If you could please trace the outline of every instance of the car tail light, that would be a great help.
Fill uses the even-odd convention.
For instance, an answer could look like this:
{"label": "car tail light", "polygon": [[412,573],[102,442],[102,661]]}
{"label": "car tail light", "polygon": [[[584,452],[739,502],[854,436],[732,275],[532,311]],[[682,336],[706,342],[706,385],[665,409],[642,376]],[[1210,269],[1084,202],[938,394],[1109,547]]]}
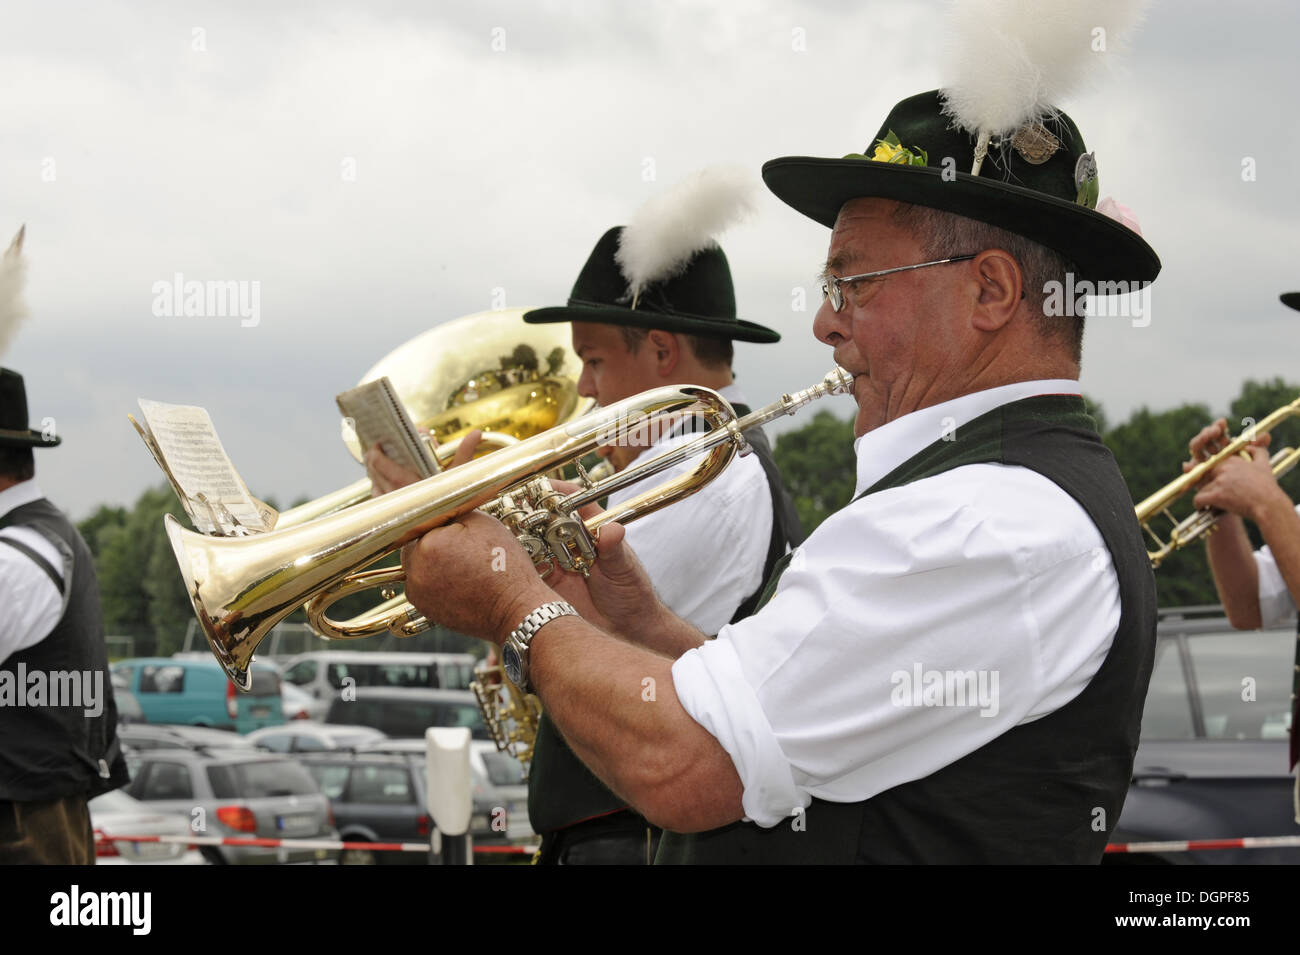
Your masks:
{"label": "car tail light", "polygon": [[233,681],[228,679],[226,689],[226,707],[228,715],[232,720],[237,719],[238,709],[238,705],[237,692]]}
{"label": "car tail light", "polygon": [[417,819],[417,834],[421,836],[428,836],[430,829],[430,817],[426,814],[420,814]]}
{"label": "car tail light", "polygon": [[230,828],[241,832],[256,833],[256,820],[253,811],[247,807],[237,806],[222,806],[217,809],[216,814],[219,821]]}
{"label": "car tail light", "polygon": [[332,804],[327,805],[327,816],[328,826],[331,828],[335,828],[335,817],[332,808]]}
{"label": "car tail light", "polygon": [[100,830],[94,830],[95,848],[95,854],[97,858],[114,857],[121,856],[114,842],[108,839],[106,835]]}

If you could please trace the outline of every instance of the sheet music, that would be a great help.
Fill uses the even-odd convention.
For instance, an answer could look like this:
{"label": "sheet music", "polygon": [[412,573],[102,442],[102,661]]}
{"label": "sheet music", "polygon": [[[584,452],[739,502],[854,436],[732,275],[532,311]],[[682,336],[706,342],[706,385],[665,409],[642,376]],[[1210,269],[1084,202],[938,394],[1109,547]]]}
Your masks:
{"label": "sheet music", "polygon": [[426,478],[440,471],[435,458],[431,454],[388,378],[382,377],[336,395],[336,402],[345,419],[351,423],[364,452],[377,443],[386,455],[407,470]]}
{"label": "sheet music", "polygon": [[172,485],[196,529],[203,533],[224,536],[269,531],[279,515],[273,508],[252,496],[224,450],[206,410],[196,406],[175,405],[139,398],[144,425],[129,416]]}

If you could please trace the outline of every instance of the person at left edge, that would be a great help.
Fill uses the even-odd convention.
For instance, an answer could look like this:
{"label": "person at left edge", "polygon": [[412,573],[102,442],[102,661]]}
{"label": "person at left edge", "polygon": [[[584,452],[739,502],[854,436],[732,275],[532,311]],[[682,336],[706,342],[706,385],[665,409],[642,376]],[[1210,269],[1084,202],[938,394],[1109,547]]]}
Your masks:
{"label": "person at left edge", "polygon": [[[0,369],[0,609],[0,850],[0,864],[94,864],[95,854],[87,800],[130,782],[116,732],[116,708],[112,692],[93,557],[75,526],[36,486],[33,449],[57,446],[62,439],[29,429],[23,377],[10,369]],[[74,705],[18,705],[26,695],[17,693],[20,677],[40,672],[51,689],[60,675],[79,674],[80,700],[46,700]],[[65,677],[62,686],[77,685]]]}

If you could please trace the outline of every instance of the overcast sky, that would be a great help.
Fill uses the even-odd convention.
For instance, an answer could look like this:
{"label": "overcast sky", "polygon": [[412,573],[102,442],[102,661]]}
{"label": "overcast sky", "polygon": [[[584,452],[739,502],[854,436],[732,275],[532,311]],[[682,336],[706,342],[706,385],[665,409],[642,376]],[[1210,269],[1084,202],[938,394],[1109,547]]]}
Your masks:
{"label": "overcast sky", "polygon": [[[944,6],[937,2],[484,2],[464,3],[8,3],[0,38],[0,232],[7,238],[26,222],[31,316],[0,362],[25,374],[33,422],[52,417],[65,445],[38,453],[38,480],[49,497],[80,519],[101,503],[129,503],[160,474],[126,420],[138,397],[207,406],[233,459],[255,492],[287,501],[332,490],[360,476],[339,440],[334,397],[395,346],[433,325],[496,305],[561,304],[598,236],[650,197],[703,165],[736,161],[754,169],[776,155],[838,155],[862,149],[896,100],[941,84],[937,50]],[[1165,267],[1152,292],[1150,325],[1097,317],[1088,329],[1082,384],[1116,422],[1136,407],[1201,401],[1220,411],[1247,377],[1299,376],[1300,316],[1279,304],[1277,294],[1300,286],[1296,236],[1300,11],[1293,2],[1157,1],[1122,65],[1094,90],[1064,104],[1098,158],[1102,191],[1133,208]],[[780,346],[738,345],[739,382],[754,405],[820,379],[831,359],[811,335],[812,312],[792,309],[792,288],[811,288],[830,233],[764,193],[760,216],[726,235],[741,316],[781,330]],[[155,316],[153,285],[180,273],[190,280],[260,282],[260,322],[245,328],[237,317]]]}

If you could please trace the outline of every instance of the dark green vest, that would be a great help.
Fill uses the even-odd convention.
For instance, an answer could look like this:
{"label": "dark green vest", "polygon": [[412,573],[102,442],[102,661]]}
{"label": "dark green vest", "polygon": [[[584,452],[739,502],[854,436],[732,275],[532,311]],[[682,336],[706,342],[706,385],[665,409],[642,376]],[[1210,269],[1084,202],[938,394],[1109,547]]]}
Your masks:
{"label": "dark green vest", "polygon": [[1095,523],[1112,556],[1119,581],[1121,612],[1118,630],[1102,667],[1078,697],[1046,717],[1017,727],[930,776],[897,786],[858,803],[831,803],[815,798],[795,827],[795,816],[767,830],[746,822],[695,835],[664,834],[656,863],[750,863],[1098,863],[1127,793],[1154,651],[1156,610],[1154,580],[1128,492],[1112,456],[1101,442],[1080,397],[1040,396],[1005,405],[958,429],[953,441],[936,441],[877,482],[865,495],[900,486],[967,464],[996,463],[1028,467],[1053,481],[1079,503]]}
{"label": "dark green vest", "polygon": [[[627,804],[607,788],[574,754],[548,716],[543,714],[539,724],[529,776],[529,821],[534,830],[544,834],[627,809]],[[764,581],[772,574],[789,547],[798,545],[804,538],[794,506],[782,484],[766,437],[760,428],[745,434],[763,469],[773,501],[773,525],[763,573]],[[734,619],[741,619],[754,611],[763,590],[761,586],[740,605]],[[738,404],[733,406],[738,416],[748,414],[750,409]]]}
{"label": "dark green vest", "polygon": [[96,671],[103,682],[81,690],[80,701],[86,704],[97,689],[99,713],[87,716],[87,705],[0,707],[0,801],[49,801],[79,794],[89,798],[129,783],[129,776],[116,733],[117,716],[109,671],[93,557],[77,529],[47,500],[43,498],[18,506],[0,518],[0,527],[27,527],[43,535],[62,556],[62,566],[53,567],[38,553],[7,538],[0,546],[12,546],[29,556],[65,596],[65,608],[62,618],[42,641],[11,654],[0,666],[4,681],[14,687],[25,677],[30,688],[32,674],[43,674],[48,691],[56,678],[69,679],[75,672],[77,683]]}

